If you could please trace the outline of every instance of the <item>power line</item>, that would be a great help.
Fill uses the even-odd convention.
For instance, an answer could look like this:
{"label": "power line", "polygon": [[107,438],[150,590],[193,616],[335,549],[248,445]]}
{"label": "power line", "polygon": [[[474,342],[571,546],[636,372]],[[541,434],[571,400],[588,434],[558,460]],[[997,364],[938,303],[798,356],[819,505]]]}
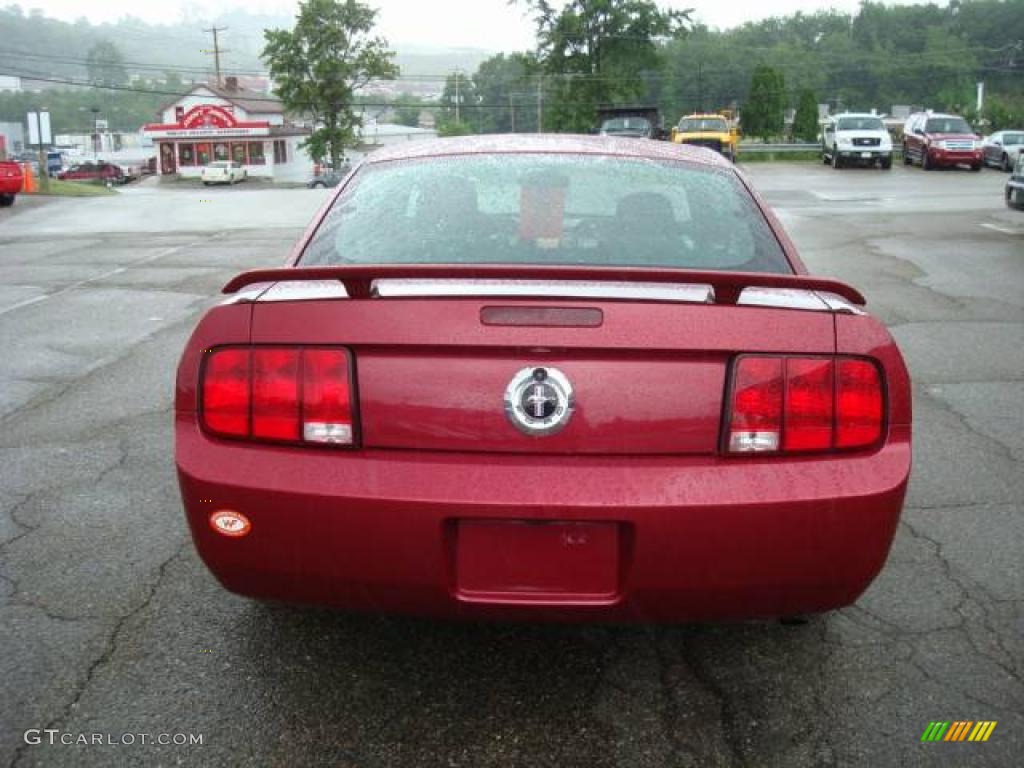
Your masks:
{"label": "power line", "polygon": [[214,25],[213,27],[204,31],[212,34],[214,47],[213,51],[203,51],[208,54],[212,53],[215,59],[216,81],[218,86],[222,86],[221,69],[220,57],[222,52],[227,53],[231,51],[225,50],[223,52],[219,46],[218,35],[219,32],[227,31],[228,27],[218,27]]}

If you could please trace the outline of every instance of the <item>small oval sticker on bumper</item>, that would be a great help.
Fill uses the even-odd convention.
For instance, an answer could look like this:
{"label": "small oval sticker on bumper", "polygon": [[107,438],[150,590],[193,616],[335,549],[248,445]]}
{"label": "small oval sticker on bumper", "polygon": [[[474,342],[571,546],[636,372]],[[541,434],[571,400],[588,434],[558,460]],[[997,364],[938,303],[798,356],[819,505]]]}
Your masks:
{"label": "small oval sticker on bumper", "polygon": [[248,518],[244,515],[238,512],[227,510],[221,510],[211,514],[209,519],[212,528],[217,532],[223,535],[231,537],[241,537],[246,535],[251,531],[252,525]]}

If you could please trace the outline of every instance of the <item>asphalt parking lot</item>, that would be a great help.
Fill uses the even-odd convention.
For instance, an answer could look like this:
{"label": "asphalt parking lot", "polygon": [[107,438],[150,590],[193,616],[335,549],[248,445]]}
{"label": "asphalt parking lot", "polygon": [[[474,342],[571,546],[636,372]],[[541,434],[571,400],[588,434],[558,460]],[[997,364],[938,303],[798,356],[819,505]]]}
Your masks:
{"label": "asphalt parking lot", "polygon": [[[813,272],[839,277],[859,287],[902,345],[915,384],[915,466],[904,516],[887,567],[856,605],[798,626],[775,623],[674,627],[628,627],[456,624],[256,604],[223,592],[199,561],[188,538],[173,471],[170,420],[174,368],[186,337],[225,280],[240,269],[278,264],[329,190],[138,186],[112,198],[64,199],[0,212],[0,764],[17,766],[202,765],[645,766],[1020,765],[1024,737],[1024,215],[1003,208],[1003,173],[835,170],[811,163],[749,165],[750,179],[779,214]],[[76,734],[202,734],[201,746],[26,744],[22,734],[32,728]],[[921,744],[920,736],[931,720],[997,720],[989,742]]]}

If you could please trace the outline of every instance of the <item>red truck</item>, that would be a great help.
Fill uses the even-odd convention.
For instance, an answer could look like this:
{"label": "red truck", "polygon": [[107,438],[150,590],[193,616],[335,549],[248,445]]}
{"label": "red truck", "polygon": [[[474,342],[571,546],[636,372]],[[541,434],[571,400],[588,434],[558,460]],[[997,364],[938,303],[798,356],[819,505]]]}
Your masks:
{"label": "red truck", "polygon": [[0,160],[0,207],[8,207],[13,205],[16,195],[22,190],[23,182],[23,173],[20,165],[16,162]]}

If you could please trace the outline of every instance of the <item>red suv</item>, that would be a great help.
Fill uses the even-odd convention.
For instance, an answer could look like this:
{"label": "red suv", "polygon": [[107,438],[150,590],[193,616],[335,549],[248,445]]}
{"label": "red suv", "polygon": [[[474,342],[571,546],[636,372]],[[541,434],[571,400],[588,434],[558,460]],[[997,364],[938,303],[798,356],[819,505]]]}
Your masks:
{"label": "red suv", "polygon": [[969,165],[972,171],[980,171],[983,164],[982,140],[962,117],[948,114],[919,113],[910,117],[904,126],[903,151],[903,163],[910,166],[916,159],[924,170],[945,166]]}
{"label": "red suv", "polygon": [[116,183],[122,183],[126,180],[123,170],[117,165],[104,162],[94,163],[90,161],[72,166],[69,170],[58,174],[57,178],[63,180],[101,180]]}

